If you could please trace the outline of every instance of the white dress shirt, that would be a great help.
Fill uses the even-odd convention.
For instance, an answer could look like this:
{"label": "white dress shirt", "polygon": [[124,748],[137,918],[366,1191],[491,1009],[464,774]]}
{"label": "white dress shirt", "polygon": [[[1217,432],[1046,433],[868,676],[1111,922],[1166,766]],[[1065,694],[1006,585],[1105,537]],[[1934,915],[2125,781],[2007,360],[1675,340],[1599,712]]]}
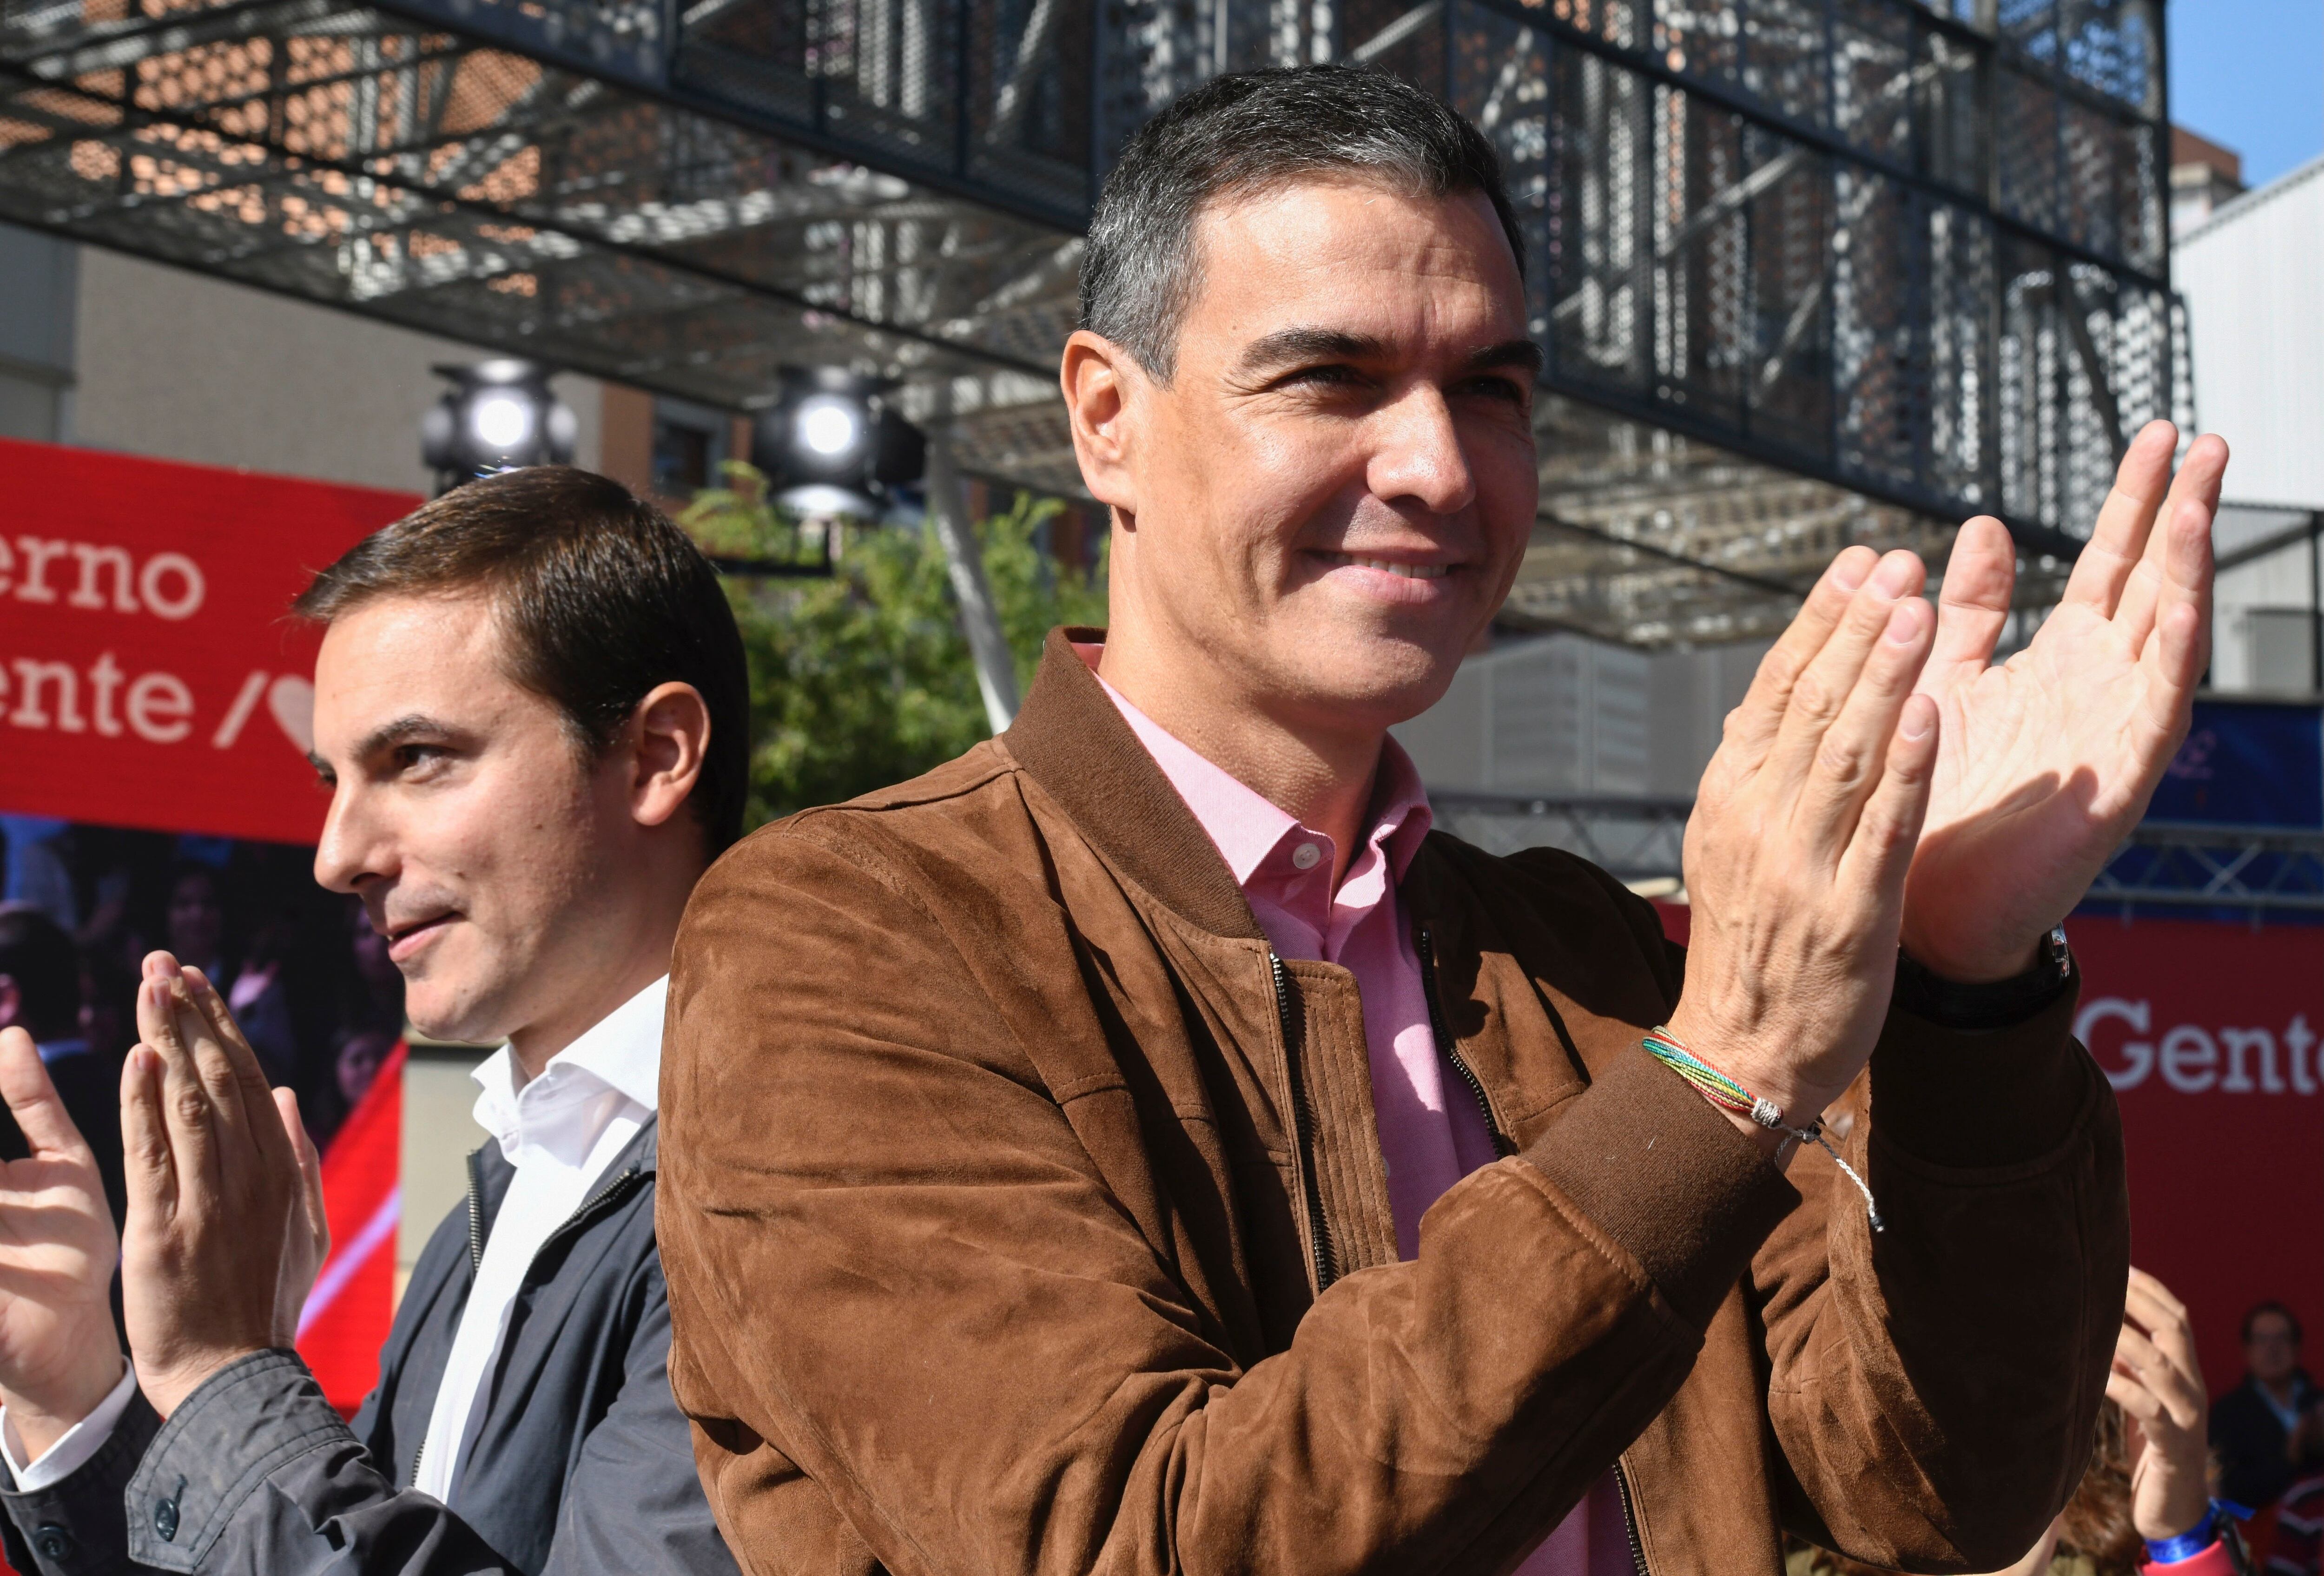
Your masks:
{"label": "white dress shirt", "polygon": [[492,1224],[447,1360],[417,1467],[414,1487],[451,1506],[475,1419],[489,1400],[492,1378],[512,1306],[533,1259],[545,1242],[586,1200],[601,1175],[656,1111],[667,976],[636,994],[550,1060],[540,1075],[519,1086],[520,1069],[505,1046],[474,1072],[482,1090],[474,1110],[476,1123],[494,1137],[516,1171]]}
{"label": "white dress shirt", "polygon": [[[586,1201],[602,1174],[656,1111],[667,976],[646,987],[550,1059],[541,1075],[518,1087],[519,1068],[505,1045],[474,1071],[481,1091],[474,1111],[476,1122],[497,1139],[516,1171],[492,1227],[431,1412],[414,1486],[449,1505],[473,1420],[486,1400],[507,1318],[526,1272],[547,1238]],[[23,1493],[51,1486],[87,1462],[111,1434],[134,1392],[134,1375],[127,1373],[102,1404],[30,1464],[21,1461],[0,1408],[0,1454]]]}
{"label": "white dress shirt", "polygon": [[[134,1373],[124,1362],[124,1371],[111,1393],[87,1416],[62,1434],[29,1464],[20,1460],[13,1431],[0,1424],[0,1460],[4,1458],[20,1492],[32,1492],[48,1488],[63,1479],[94,1456],[111,1433],[135,1392]],[[0,1408],[0,1419],[5,1419],[5,1408]]]}

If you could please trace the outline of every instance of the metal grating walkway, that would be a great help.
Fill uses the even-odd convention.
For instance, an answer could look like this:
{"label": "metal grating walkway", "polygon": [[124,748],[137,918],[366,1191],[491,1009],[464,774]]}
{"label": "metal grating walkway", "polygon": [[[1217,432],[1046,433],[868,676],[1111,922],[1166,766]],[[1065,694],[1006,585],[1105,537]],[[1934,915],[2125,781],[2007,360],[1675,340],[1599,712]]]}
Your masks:
{"label": "metal grating walkway", "polygon": [[1535,332],[1547,349],[1544,519],[1509,618],[1647,645],[1749,637],[1780,624],[1805,576],[1848,540],[1915,546],[1941,567],[1952,521],[1997,512],[2029,553],[2028,604],[2046,599],[2137,423],[2188,402],[2167,286],[2159,0],[0,0],[0,218],[724,408],[764,399],[781,364],[838,362],[908,379],[920,410],[950,410],[973,469],[1051,490],[1079,490],[1050,380],[1073,312],[1080,224],[1111,151],[1155,107],[1220,69],[1316,60],[1366,60],[1443,92],[1497,141],[1530,235]]}

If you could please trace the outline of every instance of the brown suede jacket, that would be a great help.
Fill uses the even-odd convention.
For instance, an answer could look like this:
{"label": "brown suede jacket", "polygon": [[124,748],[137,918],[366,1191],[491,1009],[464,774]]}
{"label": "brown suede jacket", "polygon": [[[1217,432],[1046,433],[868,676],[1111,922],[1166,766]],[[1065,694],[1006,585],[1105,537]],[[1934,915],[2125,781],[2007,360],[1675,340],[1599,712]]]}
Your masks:
{"label": "brown suede jacket", "polygon": [[767,827],[725,855],[695,894],[676,951],[663,1069],[658,1226],[675,1331],[670,1371],[715,1517],[752,1572],[1489,1572],[1508,1571],[1617,1461],[1637,1568],[1655,1576],[1780,1571],[1782,1527],[1875,1563],[1931,1571],[1990,1571],[2029,1547],[2082,1475],[2124,1298],[2128,1235],[2120,1134],[2107,1084],[2069,1034],[2072,992],[2017,1028],[1965,1034],[1893,1013],[1868,1071],[1870,1112],[1846,1141],[1887,1222],[1873,1236],[1860,1198],[1813,1149],[1782,1173],[1637,1042],[1678,998],[1683,963],[1647,905],[1579,859],[1545,850],[1502,859],[1434,833],[1404,880],[1445,1054],[1479,1097],[1508,1157],[1464,1178],[1425,1216],[1417,1259],[1399,1263],[1372,1109],[1358,988],[1343,968],[1276,959],[1218,853],[1078,659],[1055,634],[1022,715],[1007,733],[912,783]]}

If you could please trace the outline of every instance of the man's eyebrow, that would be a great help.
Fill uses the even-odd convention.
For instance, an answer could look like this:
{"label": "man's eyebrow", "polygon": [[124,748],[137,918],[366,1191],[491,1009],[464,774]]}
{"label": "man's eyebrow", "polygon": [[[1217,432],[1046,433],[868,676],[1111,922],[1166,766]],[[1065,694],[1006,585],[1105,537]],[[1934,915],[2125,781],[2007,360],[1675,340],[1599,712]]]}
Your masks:
{"label": "man's eyebrow", "polygon": [[[1323,361],[1362,361],[1379,359],[1389,354],[1388,344],[1378,337],[1341,329],[1303,326],[1277,330],[1250,344],[1240,359],[1239,370],[1247,373],[1261,372],[1286,365]],[[1545,362],[1541,346],[1529,338],[1515,338],[1479,350],[1464,359],[1464,370],[1478,371],[1516,366],[1537,374]]]}
{"label": "man's eyebrow", "polygon": [[354,758],[360,760],[419,737],[442,738],[457,732],[447,724],[422,714],[413,714],[398,718],[381,725],[364,737],[353,752]]}
{"label": "man's eyebrow", "polygon": [[1537,343],[1530,339],[1520,338],[1503,342],[1475,353],[1467,359],[1466,365],[1469,370],[1477,371],[1512,366],[1521,367],[1537,375],[1545,362],[1544,351]]}
{"label": "man's eyebrow", "polygon": [[1338,329],[1303,326],[1279,329],[1260,337],[1246,347],[1238,363],[1239,371],[1253,373],[1305,362],[1378,359],[1388,352],[1385,342],[1374,336]]}

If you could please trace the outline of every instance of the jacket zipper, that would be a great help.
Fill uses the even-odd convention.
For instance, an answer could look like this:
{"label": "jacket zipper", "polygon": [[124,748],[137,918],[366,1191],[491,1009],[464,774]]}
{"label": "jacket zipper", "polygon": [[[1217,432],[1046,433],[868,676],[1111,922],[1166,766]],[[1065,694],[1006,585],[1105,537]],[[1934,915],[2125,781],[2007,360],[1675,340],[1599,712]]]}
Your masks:
{"label": "jacket zipper", "polygon": [[1284,1050],[1304,1197],[1309,1224],[1318,1297],[1337,1277],[1323,1204],[1314,1148],[1314,1121],[1298,1064],[1289,976],[1284,961],[1270,950],[1268,961]]}
{"label": "jacket zipper", "polygon": [[[639,1167],[631,1166],[587,1198],[545,1239],[535,1255],[582,1224],[611,1201],[625,1194],[642,1175]],[[467,1156],[470,1185],[467,1199],[467,1217],[472,1276],[480,1270],[483,1249],[481,1147]],[[416,1482],[426,1449],[425,1433],[412,1457],[410,1479]]]}
{"label": "jacket zipper", "polygon": [[1636,1576],[1651,1576],[1637,1528],[1632,1491],[1628,1473],[1618,1457],[1612,1469],[1629,1550]]}
{"label": "jacket zipper", "polygon": [[1506,1157],[1517,1154],[1517,1147],[1498,1127],[1481,1082],[1461,1054],[1456,1042],[1448,1031],[1439,1000],[1432,933],[1423,925],[1416,931],[1416,947],[1431,1032],[1440,1055],[1451,1064],[1470,1091],[1480,1112],[1497,1155]]}
{"label": "jacket zipper", "polygon": [[644,1174],[639,1167],[632,1166],[614,1177],[585,1201],[543,1240],[536,1253],[536,1258],[562,1239],[587,1223],[595,1215],[626,1195],[640,1183]]}
{"label": "jacket zipper", "polygon": [[[475,1276],[480,1271],[484,1242],[482,1214],[482,1146],[467,1154],[466,1164],[469,1183],[466,1197],[467,1233],[471,1261],[472,1286]],[[424,1431],[412,1456],[410,1480],[416,1484],[425,1454],[427,1440]]]}
{"label": "jacket zipper", "polygon": [[470,1152],[467,1157],[469,1185],[467,1195],[467,1220],[472,1276],[480,1269],[484,1243],[484,1230],[482,1218],[482,1184],[481,1147]]}

